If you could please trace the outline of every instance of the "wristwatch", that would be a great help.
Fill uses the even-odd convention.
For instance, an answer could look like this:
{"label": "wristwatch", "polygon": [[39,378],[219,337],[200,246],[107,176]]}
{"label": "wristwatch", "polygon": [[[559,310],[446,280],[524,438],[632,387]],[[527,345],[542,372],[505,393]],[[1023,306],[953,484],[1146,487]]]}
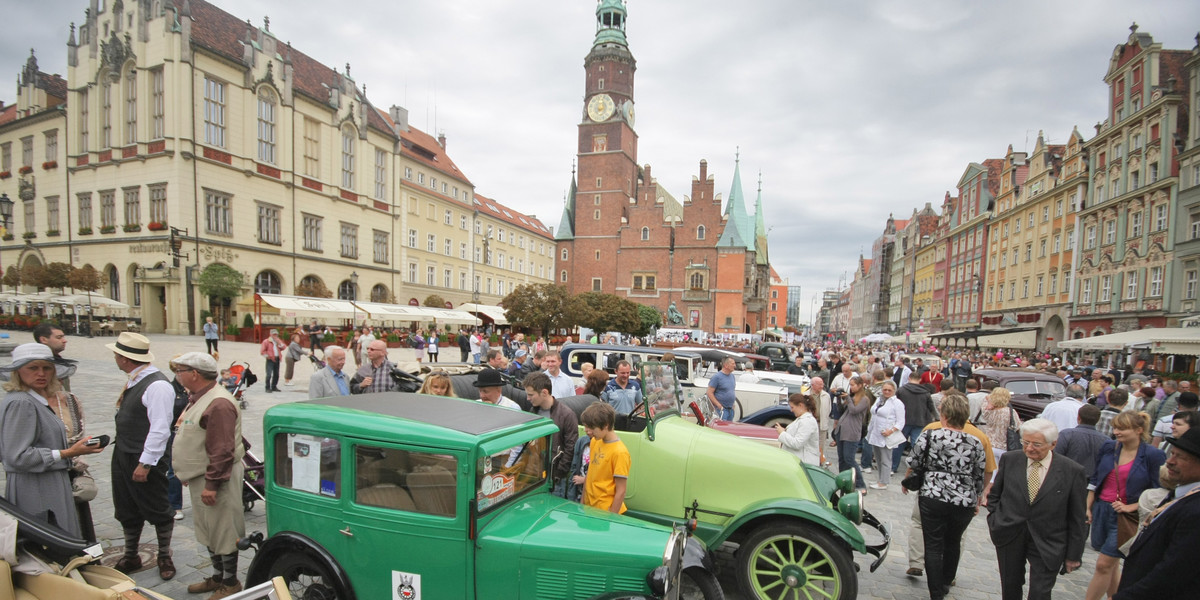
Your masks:
{"label": "wristwatch", "polygon": [[152,470],[153,469],[155,465],[146,463],[139,463],[139,466],[144,468],[148,470]]}

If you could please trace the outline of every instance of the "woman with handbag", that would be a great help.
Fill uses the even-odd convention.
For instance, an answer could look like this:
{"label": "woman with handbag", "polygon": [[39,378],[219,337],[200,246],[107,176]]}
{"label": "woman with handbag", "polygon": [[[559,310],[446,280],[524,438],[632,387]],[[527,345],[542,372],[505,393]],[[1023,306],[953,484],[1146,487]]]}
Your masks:
{"label": "woman with handbag", "polygon": [[896,396],[896,386],[890,379],[882,384],[881,395],[872,406],[867,440],[873,451],[874,459],[878,469],[878,481],[869,486],[873,489],[884,490],[889,486],[892,473],[891,465],[894,443],[890,447],[887,438],[902,430],[905,422],[905,406]]}
{"label": "woman with handbag", "polygon": [[1008,450],[1020,450],[1020,437],[1019,428],[1021,424],[1020,418],[1010,406],[1011,392],[1004,388],[996,387],[988,396],[978,416],[978,427],[987,434],[992,446],[996,462],[998,463],[1002,454]]}
{"label": "woman with handbag", "polygon": [[906,495],[910,490],[919,492],[918,503],[925,551],[924,558],[928,587],[931,599],[940,600],[948,593],[950,582],[955,579],[961,556],[961,540],[977,509],[985,483],[986,454],[980,439],[963,431],[970,410],[966,397],[959,395],[948,395],[943,399],[940,415],[941,428],[924,430],[916,439],[910,459],[909,474],[902,483]]}
{"label": "woman with handbag", "polygon": [[1148,443],[1147,417],[1144,413],[1123,412],[1113,417],[1112,424],[1115,440],[1105,442],[1098,452],[1096,469],[1089,482],[1087,502],[1092,547],[1100,552],[1085,598],[1095,600],[1115,594],[1120,578],[1119,560],[1124,557],[1118,548],[1137,531],[1139,499],[1143,490],[1160,486],[1159,470],[1166,460],[1165,453]]}
{"label": "woman with handbag", "polygon": [[863,477],[863,472],[856,460],[857,447],[862,437],[862,422],[871,405],[871,399],[861,376],[850,377],[848,397],[843,397],[840,401],[844,407],[839,416],[838,423],[833,435],[837,443],[839,472],[853,468],[855,475],[855,488],[864,491],[866,487]]}

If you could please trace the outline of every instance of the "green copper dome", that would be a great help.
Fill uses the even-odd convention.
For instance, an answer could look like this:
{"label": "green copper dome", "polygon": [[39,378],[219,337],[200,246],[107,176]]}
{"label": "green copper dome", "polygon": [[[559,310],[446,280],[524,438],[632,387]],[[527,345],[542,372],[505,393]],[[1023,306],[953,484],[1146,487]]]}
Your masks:
{"label": "green copper dome", "polygon": [[628,44],[625,35],[626,11],[624,0],[599,0],[596,12],[597,20],[597,32],[594,45],[613,43],[624,46]]}

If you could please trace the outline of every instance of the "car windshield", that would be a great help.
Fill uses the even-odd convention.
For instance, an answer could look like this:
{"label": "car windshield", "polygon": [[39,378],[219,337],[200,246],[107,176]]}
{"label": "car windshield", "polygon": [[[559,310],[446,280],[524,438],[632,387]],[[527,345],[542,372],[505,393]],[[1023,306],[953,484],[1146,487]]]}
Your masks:
{"label": "car windshield", "polygon": [[490,455],[479,457],[476,472],[476,500],[478,509],[481,513],[495,508],[526,491],[537,487],[546,481],[547,448],[549,447],[549,437],[540,437],[515,447],[508,448]]}
{"label": "car windshield", "polygon": [[638,365],[643,395],[649,417],[652,418],[661,411],[674,409],[685,413],[681,408],[683,400],[683,390],[676,376],[675,364],[651,361],[645,361]]}
{"label": "car windshield", "polygon": [[1065,395],[1065,385],[1063,382],[1047,381],[1037,381],[1038,393],[1047,394],[1056,397],[1061,397]]}
{"label": "car windshield", "polygon": [[1013,395],[1028,395],[1038,393],[1037,382],[1030,380],[1010,380],[1005,383],[1003,387],[1007,388]]}

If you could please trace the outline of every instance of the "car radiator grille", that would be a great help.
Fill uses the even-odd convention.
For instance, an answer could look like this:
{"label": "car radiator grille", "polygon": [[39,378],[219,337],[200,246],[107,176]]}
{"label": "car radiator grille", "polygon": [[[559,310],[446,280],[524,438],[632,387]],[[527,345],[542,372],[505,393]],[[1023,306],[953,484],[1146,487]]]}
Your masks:
{"label": "car radiator grille", "polygon": [[576,598],[587,598],[598,595],[610,590],[634,591],[643,589],[643,583],[640,579],[625,577],[608,577],[602,574],[590,573],[576,573],[572,575],[562,570],[541,568],[537,570],[536,576],[537,588],[536,598],[548,600],[570,600]]}

